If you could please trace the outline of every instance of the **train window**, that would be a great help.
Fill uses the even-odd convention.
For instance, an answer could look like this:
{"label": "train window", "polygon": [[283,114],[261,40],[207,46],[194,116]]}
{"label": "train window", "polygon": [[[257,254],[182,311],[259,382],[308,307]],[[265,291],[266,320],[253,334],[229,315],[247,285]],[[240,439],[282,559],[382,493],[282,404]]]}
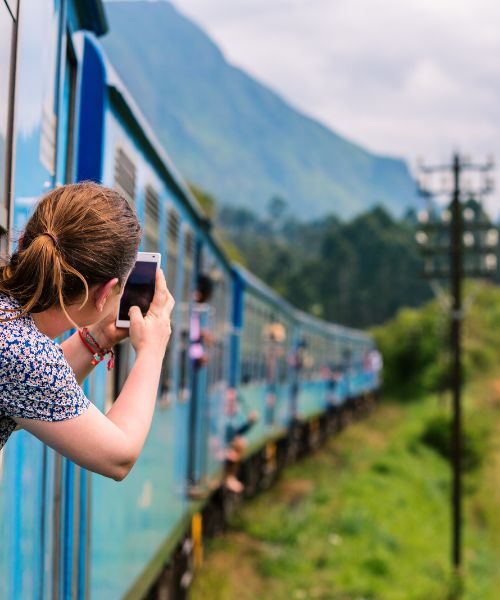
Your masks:
{"label": "train window", "polygon": [[[167,284],[171,293],[176,296],[176,286],[178,251],[179,221],[179,217],[174,209],[170,209],[168,213],[167,226],[167,251],[166,274]],[[167,408],[171,405],[174,385],[173,376],[173,364],[174,354],[172,348],[176,341],[177,337],[173,334],[171,340],[167,347],[165,355],[163,360],[160,381],[160,408]],[[175,323],[173,323],[173,330],[177,329]],[[182,339],[178,342],[182,347]]]}
{"label": "train window", "polygon": [[12,13],[4,3],[0,1],[0,126],[0,254],[7,250],[7,242],[4,234],[8,230],[10,186],[11,150],[12,101],[14,81],[14,37],[15,22]]}
{"label": "train window", "polygon": [[215,283],[212,303],[213,305],[213,323],[214,345],[218,348],[215,355],[214,376],[214,382],[219,382],[224,379],[225,359],[225,354],[227,309],[227,281],[221,272],[216,269],[214,264],[210,272]]}
{"label": "train window", "polygon": [[53,149],[54,159],[56,159],[56,179],[58,184],[70,183],[73,179],[74,132],[77,68],[76,57],[68,35],[67,37],[66,58],[64,70],[63,87],[57,129],[57,153],[54,154],[55,148]]}
{"label": "train window", "polygon": [[115,359],[116,365],[114,371],[114,383],[115,399],[119,395],[128,376],[130,361],[132,353],[132,346],[129,340],[125,340],[115,347]]}
{"label": "train window", "polygon": [[160,210],[159,195],[152,187],[148,185],[145,192],[145,223],[144,230],[145,234],[144,245],[145,252],[157,252],[159,245],[159,226]]}
{"label": "train window", "polygon": [[[184,238],[184,276],[182,296],[182,302],[189,303],[192,283],[193,283],[194,255],[194,240],[193,235],[190,231],[186,231]],[[185,318],[188,318],[187,313]]]}
{"label": "train window", "polygon": [[177,264],[178,258],[178,247],[179,225],[179,217],[175,210],[171,209],[168,214],[167,235],[167,274],[166,272],[167,283],[170,291],[175,297],[176,293]]}
{"label": "train window", "polygon": [[192,233],[186,229],[184,236],[184,252],[183,275],[183,282],[181,300],[181,325],[180,348],[180,362],[179,385],[181,391],[185,394],[188,385],[189,367],[189,359],[188,355],[189,341],[189,333],[190,325],[189,321],[190,315],[189,309],[194,266],[194,241]]}
{"label": "train window", "polygon": [[245,385],[251,382],[252,376],[252,369],[250,351],[249,329],[250,323],[251,302],[249,300],[248,295],[245,295],[243,319],[241,337],[241,382]]}
{"label": "train window", "polygon": [[105,401],[105,411],[109,410],[118,397],[128,376],[131,356],[133,351],[132,346],[129,340],[125,340],[115,346],[114,350],[115,356],[115,365],[113,369],[107,372],[106,380]]}
{"label": "train window", "polygon": [[224,372],[226,345],[226,310],[227,306],[226,287],[226,281],[222,273],[219,271],[217,263],[206,247],[201,247],[198,256],[198,262],[200,273],[204,273],[211,278],[213,285],[213,289],[212,296],[209,302],[210,306],[208,317],[208,327],[212,336],[212,344],[209,351],[208,379],[209,387],[219,384],[224,378]]}
{"label": "train window", "polygon": [[115,169],[114,176],[115,186],[119,192],[123,195],[132,206],[135,204],[136,176],[136,168],[133,162],[121,147],[117,147],[115,155]]}
{"label": "train window", "polygon": [[284,333],[284,337],[282,341],[281,351],[279,365],[278,379],[280,384],[286,383],[288,372],[288,364],[287,360],[288,354],[288,348],[290,335],[289,334],[289,324],[285,321],[283,324]]}

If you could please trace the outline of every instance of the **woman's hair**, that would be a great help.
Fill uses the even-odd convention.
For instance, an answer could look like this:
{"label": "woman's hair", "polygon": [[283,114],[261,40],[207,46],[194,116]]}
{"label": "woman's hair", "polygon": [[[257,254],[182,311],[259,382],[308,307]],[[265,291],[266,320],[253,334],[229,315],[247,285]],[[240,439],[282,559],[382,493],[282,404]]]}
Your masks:
{"label": "woman's hair", "polygon": [[88,299],[89,287],[118,278],[121,286],[134,264],[141,235],[141,228],[134,211],[123,197],[116,191],[91,182],[85,182],[61,186],[45,195],[38,204],[28,223],[15,251],[6,265],[0,268],[0,292],[10,296],[18,301],[22,309],[21,314],[40,312],[52,307],[60,307],[67,315],[66,306],[82,300],[82,307]]}

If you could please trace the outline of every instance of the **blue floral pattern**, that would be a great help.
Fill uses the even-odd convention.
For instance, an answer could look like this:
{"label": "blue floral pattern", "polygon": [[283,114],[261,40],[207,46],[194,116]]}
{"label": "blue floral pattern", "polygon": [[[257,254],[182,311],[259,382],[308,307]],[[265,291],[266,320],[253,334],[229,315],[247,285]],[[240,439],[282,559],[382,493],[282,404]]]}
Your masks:
{"label": "blue floral pattern", "polygon": [[[65,358],[60,346],[38,330],[31,316],[27,315],[0,323],[0,448],[2,448],[17,425],[12,417],[18,417],[48,421],[59,421],[75,417],[85,412],[90,404]],[[13,299],[0,293],[0,317],[5,318],[19,314],[20,305]]]}

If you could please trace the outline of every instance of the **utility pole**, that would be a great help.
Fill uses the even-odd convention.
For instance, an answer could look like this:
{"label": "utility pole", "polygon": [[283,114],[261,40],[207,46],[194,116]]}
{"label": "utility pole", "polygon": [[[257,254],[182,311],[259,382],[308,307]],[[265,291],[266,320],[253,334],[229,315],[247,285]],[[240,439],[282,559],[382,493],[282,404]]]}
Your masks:
{"label": "utility pole", "polygon": [[[452,411],[452,483],[451,508],[452,538],[451,551],[452,565],[456,573],[460,575],[462,562],[462,464],[463,446],[461,393],[462,389],[461,335],[463,316],[462,293],[462,282],[464,277],[488,277],[497,269],[496,256],[493,252],[498,243],[498,231],[494,229],[482,209],[481,197],[492,190],[492,183],[487,174],[493,169],[493,160],[483,164],[474,164],[454,153],[451,165],[420,166],[421,177],[419,183],[419,191],[428,199],[430,207],[419,215],[419,230],[415,236],[425,258],[424,277],[435,280],[448,279],[451,296],[450,329]],[[462,175],[465,170],[480,176],[482,180],[478,186],[465,190],[471,198],[477,198],[474,209],[465,205],[462,199],[464,193]],[[451,190],[445,186],[432,189],[424,179],[436,173],[451,175]],[[451,196],[451,201],[445,210],[439,210],[436,198],[441,195]],[[463,259],[469,255],[473,256],[466,266]],[[442,260],[447,254],[450,260],[448,266]]]}
{"label": "utility pole", "polygon": [[451,316],[452,385],[453,407],[452,446],[453,475],[452,494],[453,535],[452,552],[452,564],[456,570],[460,569],[461,563],[461,526],[462,518],[461,514],[462,482],[462,428],[461,391],[462,383],[461,352],[462,292],[462,278],[463,260],[462,251],[463,229],[463,220],[460,202],[460,158],[456,154],[453,159],[453,198],[451,204],[451,250],[450,255],[451,285],[453,302]]}

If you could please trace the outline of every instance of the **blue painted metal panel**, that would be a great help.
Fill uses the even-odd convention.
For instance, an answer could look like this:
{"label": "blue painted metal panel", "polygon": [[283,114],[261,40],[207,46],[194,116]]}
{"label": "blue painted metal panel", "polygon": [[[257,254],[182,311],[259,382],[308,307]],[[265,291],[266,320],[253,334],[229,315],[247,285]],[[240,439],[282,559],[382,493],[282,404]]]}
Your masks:
{"label": "blue painted metal panel", "polygon": [[233,271],[232,289],[233,301],[232,326],[231,338],[230,361],[230,367],[229,386],[236,387],[239,383],[241,379],[241,366],[240,362],[241,344],[241,332],[243,320],[243,284],[241,279],[237,272]]}
{"label": "blue painted metal panel", "polygon": [[84,54],[81,81],[81,95],[85,99],[80,108],[79,137],[79,142],[77,166],[77,181],[91,180],[98,182],[102,181],[104,112],[106,107],[105,69],[101,54],[89,37],[84,39]]}

